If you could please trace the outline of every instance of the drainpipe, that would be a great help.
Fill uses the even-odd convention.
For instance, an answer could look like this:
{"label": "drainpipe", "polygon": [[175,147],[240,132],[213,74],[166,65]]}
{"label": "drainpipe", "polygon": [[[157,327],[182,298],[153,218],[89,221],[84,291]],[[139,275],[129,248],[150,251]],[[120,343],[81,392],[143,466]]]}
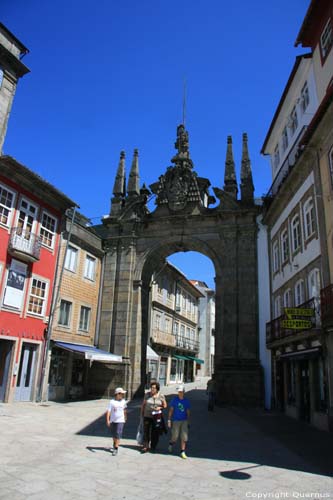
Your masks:
{"label": "drainpipe", "polygon": [[[41,402],[48,399],[45,396],[45,391],[46,379],[48,374],[47,370],[48,360],[48,356],[52,332],[54,317],[59,298],[60,288],[62,280],[65,264],[66,256],[71,236],[74,223],[75,215],[77,206],[73,206],[70,210],[72,210],[72,216],[68,233],[63,260],[58,280],[55,289],[54,287],[52,298],[48,324],[42,364],[41,377],[38,394],[37,401]],[[61,243],[60,242],[59,252],[60,256]],[[65,216],[67,217],[67,210]],[[66,220],[66,227],[67,225],[67,219]]]}

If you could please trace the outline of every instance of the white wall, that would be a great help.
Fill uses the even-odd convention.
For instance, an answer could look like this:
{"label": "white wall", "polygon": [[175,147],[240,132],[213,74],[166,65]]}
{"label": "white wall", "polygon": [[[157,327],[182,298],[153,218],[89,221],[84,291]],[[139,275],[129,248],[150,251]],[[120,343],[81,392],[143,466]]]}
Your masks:
{"label": "white wall", "polygon": [[262,215],[257,217],[258,230],[257,241],[258,280],[258,294],[259,316],[259,351],[260,361],[264,371],[264,387],[265,395],[264,402],[266,410],[271,408],[272,387],[271,384],[271,353],[266,347],[266,323],[270,321],[270,295],[269,272],[269,254],[267,234],[267,228],[262,223]]}

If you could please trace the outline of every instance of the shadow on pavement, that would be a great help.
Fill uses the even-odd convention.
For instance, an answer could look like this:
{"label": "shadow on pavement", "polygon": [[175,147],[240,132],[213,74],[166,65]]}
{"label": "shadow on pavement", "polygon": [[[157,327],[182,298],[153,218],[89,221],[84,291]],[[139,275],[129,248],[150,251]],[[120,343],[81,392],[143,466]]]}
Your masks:
{"label": "shadow on pavement", "polygon": [[[231,479],[248,479],[251,475],[241,471],[254,467],[267,466],[300,471],[333,477],[333,435],[315,428],[307,424],[274,412],[269,412],[259,409],[230,408],[218,407],[212,412],[207,412],[207,398],[204,390],[195,389],[187,392],[186,396],[190,399],[192,412],[187,451],[189,457],[247,464],[256,464],[229,470],[221,471],[219,475]],[[124,428],[123,440],[134,440],[136,445],[120,444],[124,447],[140,450],[136,443],[136,435],[139,422],[141,401],[133,400],[128,404],[128,420]],[[77,433],[81,435],[94,436],[110,438],[110,433],[105,424],[105,413]],[[156,455],[167,453],[168,436],[161,436]],[[179,450],[175,445],[173,453],[178,454]],[[168,402],[174,396],[167,396]]]}

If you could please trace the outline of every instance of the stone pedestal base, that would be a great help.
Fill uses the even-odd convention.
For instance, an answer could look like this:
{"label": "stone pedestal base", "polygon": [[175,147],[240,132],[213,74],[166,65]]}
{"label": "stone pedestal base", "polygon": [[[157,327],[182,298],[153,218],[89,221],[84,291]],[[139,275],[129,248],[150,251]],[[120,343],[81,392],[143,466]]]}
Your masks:
{"label": "stone pedestal base", "polygon": [[263,384],[262,369],[259,362],[237,362],[239,363],[230,364],[223,366],[216,370],[217,394],[217,399],[219,403],[236,406],[249,406],[254,407],[259,406],[263,406]]}

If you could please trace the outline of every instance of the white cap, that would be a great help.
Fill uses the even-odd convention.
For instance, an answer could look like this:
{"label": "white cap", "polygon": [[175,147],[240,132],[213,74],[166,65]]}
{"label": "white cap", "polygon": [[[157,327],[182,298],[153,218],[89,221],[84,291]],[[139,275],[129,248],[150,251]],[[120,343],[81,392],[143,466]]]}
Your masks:
{"label": "white cap", "polygon": [[123,388],[119,387],[118,387],[117,389],[116,387],[114,394],[115,392],[115,395],[119,393],[124,394],[128,391],[125,391]]}
{"label": "white cap", "polygon": [[177,392],[185,392],[185,387],[182,385],[181,385],[177,387]]}

